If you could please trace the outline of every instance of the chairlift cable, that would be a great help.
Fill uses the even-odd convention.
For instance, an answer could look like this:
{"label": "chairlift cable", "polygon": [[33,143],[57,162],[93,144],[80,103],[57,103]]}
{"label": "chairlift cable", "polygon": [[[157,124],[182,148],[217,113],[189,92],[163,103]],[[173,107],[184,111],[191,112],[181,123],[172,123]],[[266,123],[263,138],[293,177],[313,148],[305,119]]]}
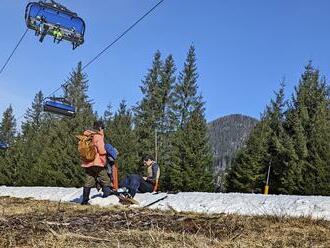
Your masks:
{"label": "chairlift cable", "polygon": [[[107,46],[92,59],[82,67],[82,71],[84,70],[95,61],[112,46],[116,43],[131,30],[140,22],[146,17],[154,10],[163,2],[166,0],[161,0],[148,11],[136,21],[129,27],[120,35],[112,42]],[[53,91],[45,97],[43,98],[45,99],[51,95],[54,94],[62,88],[62,87],[67,84],[62,84],[62,85]]]}
{"label": "chairlift cable", "polygon": [[[82,71],[86,69],[87,67],[93,63],[103,54],[116,43],[122,38],[139,23],[152,12],[162,3],[166,0],[161,0],[156,4],[142,16],[130,26],[120,35],[113,41],[108,45],[85,65],[82,67]],[[49,97],[50,96],[54,94],[62,88],[68,84],[66,83],[62,84],[61,85],[61,86],[56,89],[43,98],[43,101]],[[24,37],[28,30],[29,29],[27,29],[19,42],[17,46],[17,48],[19,44]],[[19,118],[21,118],[24,116],[22,115],[23,116]],[[2,70],[0,73],[1,74]]]}
{"label": "chairlift cable", "polygon": [[163,2],[166,0],[161,0],[155,5],[147,12],[142,16],[128,28],[112,42],[107,46],[92,59],[84,66],[82,68],[83,71],[86,68],[96,60],[112,46],[116,43],[132,29],[147,16]]}
{"label": "chairlift cable", "polygon": [[43,101],[48,98],[52,95],[54,94],[62,88],[68,84],[66,82],[65,84],[61,84],[61,86],[56,89],[47,95],[48,96],[43,97]]}
{"label": "chairlift cable", "polygon": [[16,45],[12,52],[2,67],[0,71],[0,75],[3,72],[10,60],[19,46],[20,44],[23,40],[28,31],[28,28],[27,28],[22,35],[20,39]]}
{"label": "chairlift cable", "polygon": [[[26,29],[23,33],[20,39],[16,45],[12,52],[4,64],[0,71],[0,76],[4,70],[12,57],[19,46],[23,40],[29,29],[27,27]],[[37,14],[38,16],[39,12],[39,10]]]}

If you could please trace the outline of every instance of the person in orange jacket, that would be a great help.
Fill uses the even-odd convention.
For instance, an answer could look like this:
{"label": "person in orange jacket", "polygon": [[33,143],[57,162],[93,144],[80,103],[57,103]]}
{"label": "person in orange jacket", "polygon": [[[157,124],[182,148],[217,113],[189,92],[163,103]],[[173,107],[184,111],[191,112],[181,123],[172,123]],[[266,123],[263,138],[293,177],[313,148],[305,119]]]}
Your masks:
{"label": "person in orange jacket", "polygon": [[96,151],[95,160],[88,162],[83,162],[80,166],[85,169],[86,176],[84,185],[83,190],[83,198],[81,204],[86,205],[88,204],[91,188],[95,186],[97,178],[101,184],[103,192],[103,197],[108,197],[111,193],[111,182],[109,177],[105,166],[107,161],[104,138],[104,124],[100,121],[95,121],[93,127],[94,130],[88,130],[84,131],[84,135],[88,136],[88,135],[92,134],[93,138],[92,142],[95,147]]}

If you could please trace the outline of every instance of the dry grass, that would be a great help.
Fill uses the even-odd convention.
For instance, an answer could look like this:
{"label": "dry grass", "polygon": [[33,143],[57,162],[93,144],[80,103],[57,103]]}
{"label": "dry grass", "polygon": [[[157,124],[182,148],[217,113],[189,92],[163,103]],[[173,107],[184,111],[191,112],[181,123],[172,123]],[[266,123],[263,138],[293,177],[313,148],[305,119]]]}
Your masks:
{"label": "dry grass", "polygon": [[73,247],[167,247],[275,247],[330,247],[330,222],[323,220],[314,220],[310,218],[275,218],[271,216],[255,217],[232,215],[205,215],[190,213],[183,214],[172,211],[165,212],[152,210],[144,210],[115,207],[109,208],[103,208],[92,206],[82,206],[73,204],[0,197],[0,247],[52,247],[56,248]]}

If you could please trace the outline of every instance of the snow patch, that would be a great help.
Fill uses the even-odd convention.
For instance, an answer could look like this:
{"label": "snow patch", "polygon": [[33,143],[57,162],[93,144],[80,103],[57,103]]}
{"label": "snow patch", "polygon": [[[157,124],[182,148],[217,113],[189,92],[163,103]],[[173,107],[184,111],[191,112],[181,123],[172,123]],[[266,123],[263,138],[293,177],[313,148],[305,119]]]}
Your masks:
{"label": "snow patch", "polygon": [[[211,214],[217,214],[221,213],[249,215],[293,216],[291,217],[308,216],[315,218],[320,218],[330,220],[330,197],[324,196],[308,196],[286,195],[270,195],[254,194],[232,193],[215,193],[193,192],[184,192],[176,194],[168,194],[164,193],[154,194],[150,193],[138,194],[134,198],[141,204],[133,207],[143,207],[167,195],[167,198],[160,201],[149,207],[151,209],[170,210],[174,210],[178,212],[193,212]],[[45,200],[80,203],[82,199],[82,188],[43,187],[14,187],[0,186],[0,196],[8,196],[20,198],[31,198],[41,200]],[[90,204],[94,205],[98,205],[103,207],[116,205],[120,205],[118,197],[112,195],[106,198],[102,198],[102,193],[92,188]]]}

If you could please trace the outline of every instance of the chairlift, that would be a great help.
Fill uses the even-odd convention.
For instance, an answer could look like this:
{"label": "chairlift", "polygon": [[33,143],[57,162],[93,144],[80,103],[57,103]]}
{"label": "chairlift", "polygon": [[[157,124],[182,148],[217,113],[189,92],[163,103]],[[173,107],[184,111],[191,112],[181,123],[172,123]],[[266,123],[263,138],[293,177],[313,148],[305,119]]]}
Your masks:
{"label": "chairlift", "polygon": [[80,45],[84,43],[85,24],[82,18],[62,5],[52,0],[49,2],[45,2],[41,1],[37,2],[31,2],[27,4],[25,12],[25,18],[26,24],[29,29],[34,30],[36,35],[40,36],[39,41],[43,42],[45,36],[49,35],[54,37],[54,42],[58,43],[63,40],[66,40],[72,43],[74,49]]}
{"label": "chairlift", "polygon": [[8,143],[0,142],[0,150],[5,150],[9,148],[9,144]]}
{"label": "chairlift", "polygon": [[48,112],[64,116],[70,117],[74,117],[76,112],[76,111],[75,107],[71,105],[69,101],[68,101],[64,98],[59,98],[51,97],[53,98],[49,98],[49,100],[45,101],[43,105],[43,110],[46,112]]}

